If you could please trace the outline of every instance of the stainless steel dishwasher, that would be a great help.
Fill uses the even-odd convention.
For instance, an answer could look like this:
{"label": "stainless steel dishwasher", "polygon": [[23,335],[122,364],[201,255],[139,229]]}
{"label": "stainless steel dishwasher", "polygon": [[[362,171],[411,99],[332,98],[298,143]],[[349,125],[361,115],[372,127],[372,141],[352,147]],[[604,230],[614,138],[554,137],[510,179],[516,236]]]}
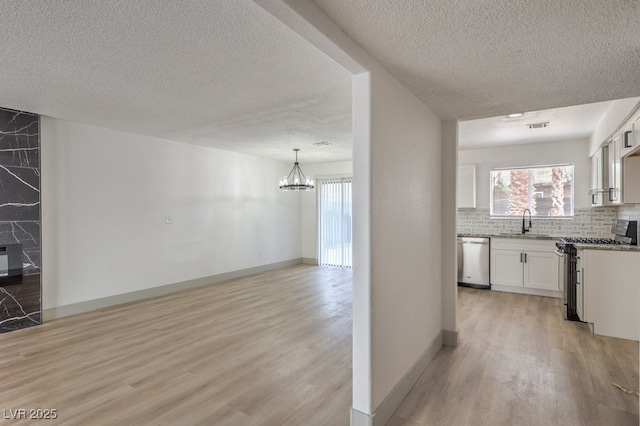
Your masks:
{"label": "stainless steel dishwasher", "polygon": [[490,288],[490,238],[458,237],[458,283],[467,286],[483,288]]}

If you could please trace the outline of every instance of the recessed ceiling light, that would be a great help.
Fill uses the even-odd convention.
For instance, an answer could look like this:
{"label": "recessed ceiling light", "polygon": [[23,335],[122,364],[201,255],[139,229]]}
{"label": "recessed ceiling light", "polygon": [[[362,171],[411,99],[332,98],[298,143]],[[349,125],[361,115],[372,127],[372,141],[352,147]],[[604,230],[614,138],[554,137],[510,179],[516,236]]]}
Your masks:
{"label": "recessed ceiling light", "polygon": [[523,116],[525,114],[523,113],[511,113],[513,114],[508,114],[507,117],[510,118],[518,118]]}

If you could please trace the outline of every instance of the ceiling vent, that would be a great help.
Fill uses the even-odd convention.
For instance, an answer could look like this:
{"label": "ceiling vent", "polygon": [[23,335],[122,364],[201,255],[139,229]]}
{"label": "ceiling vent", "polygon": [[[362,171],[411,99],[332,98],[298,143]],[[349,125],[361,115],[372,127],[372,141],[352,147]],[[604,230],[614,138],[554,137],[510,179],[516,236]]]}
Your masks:
{"label": "ceiling vent", "polygon": [[549,126],[549,122],[541,122],[539,123],[535,123],[527,124],[527,125],[529,129],[533,129],[544,128]]}
{"label": "ceiling vent", "polygon": [[327,146],[331,145],[331,143],[327,141],[322,141],[318,142],[310,142],[311,145],[316,146]]}

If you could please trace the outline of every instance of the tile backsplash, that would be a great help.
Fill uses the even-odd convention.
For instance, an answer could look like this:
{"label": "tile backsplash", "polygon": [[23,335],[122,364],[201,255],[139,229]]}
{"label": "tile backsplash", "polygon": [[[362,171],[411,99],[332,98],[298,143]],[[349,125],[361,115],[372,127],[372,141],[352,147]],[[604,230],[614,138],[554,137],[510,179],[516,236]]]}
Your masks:
{"label": "tile backsplash", "polygon": [[[614,219],[640,220],[640,205],[628,205],[630,206],[588,208],[576,209],[573,219],[532,219],[533,223],[531,233],[536,234],[546,234],[556,236],[611,237],[611,224]],[[490,218],[489,209],[459,209],[457,216],[457,233],[468,233],[491,234],[514,232],[520,232],[522,225],[522,217],[511,219],[496,219]]]}

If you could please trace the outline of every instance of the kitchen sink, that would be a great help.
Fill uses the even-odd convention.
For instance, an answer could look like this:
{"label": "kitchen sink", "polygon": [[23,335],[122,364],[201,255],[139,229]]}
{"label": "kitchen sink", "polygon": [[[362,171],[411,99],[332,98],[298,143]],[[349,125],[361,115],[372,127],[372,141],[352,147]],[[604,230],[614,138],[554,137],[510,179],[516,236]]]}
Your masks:
{"label": "kitchen sink", "polygon": [[550,234],[533,234],[529,233],[523,234],[521,233],[512,232],[508,233],[500,233],[497,235],[504,236],[526,236],[532,238],[550,238]]}

